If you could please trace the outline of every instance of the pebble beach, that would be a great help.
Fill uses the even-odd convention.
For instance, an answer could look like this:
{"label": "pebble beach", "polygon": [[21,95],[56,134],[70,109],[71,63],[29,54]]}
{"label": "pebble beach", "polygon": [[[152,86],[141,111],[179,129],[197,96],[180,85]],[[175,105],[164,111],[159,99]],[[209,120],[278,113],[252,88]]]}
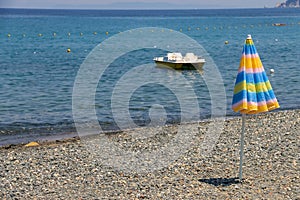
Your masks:
{"label": "pebble beach", "polygon": [[[82,138],[77,137],[64,140],[41,142],[39,146],[27,147],[23,144],[15,145],[7,145],[0,148],[0,199],[287,199],[300,200],[299,144],[300,134],[300,110],[288,110],[247,116],[245,138],[243,172],[243,180],[241,184],[238,179],[241,124],[241,117],[226,119],[222,131],[210,153],[204,155],[201,149],[207,125],[211,122],[196,122],[184,125],[196,132],[193,144],[176,159],[163,167],[143,172],[118,169],[105,164],[91,153]],[[177,125],[169,125],[164,128],[162,133],[156,133],[154,127],[143,130],[151,132],[150,137],[134,139],[130,136],[134,130],[129,130],[109,135],[110,140],[124,149],[135,151],[150,151],[163,145],[176,135]]]}

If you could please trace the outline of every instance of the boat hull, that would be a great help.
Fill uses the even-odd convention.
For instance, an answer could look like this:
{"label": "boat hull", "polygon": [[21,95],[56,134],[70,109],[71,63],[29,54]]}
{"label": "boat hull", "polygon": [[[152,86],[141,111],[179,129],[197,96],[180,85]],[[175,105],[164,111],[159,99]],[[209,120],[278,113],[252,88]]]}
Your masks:
{"label": "boat hull", "polygon": [[155,61],[156,64],[160,67],[167,67],[172,68],[176,70],[189,70],[202,69],[203,65],[204,65],[204,61],[203,63],[177,63],[173,62],[159,61]]}

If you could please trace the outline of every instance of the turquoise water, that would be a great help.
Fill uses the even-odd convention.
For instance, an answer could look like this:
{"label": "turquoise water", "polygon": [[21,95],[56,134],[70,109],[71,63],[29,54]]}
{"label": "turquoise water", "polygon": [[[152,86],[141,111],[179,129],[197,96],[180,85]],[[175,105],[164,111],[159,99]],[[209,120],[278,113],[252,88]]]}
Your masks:
{"label": "turquoise water", "polygon": [[[236,115],[230,108],[235,78],[239,64],[243,44],[247,34],[251,34],[281,107],[280,110],[299,108],[300,102],[299,97],[300,89],[299,85],[300,75],[299,71],[300,15],[300,9],[265,9],[243,10],[192,10],[160,11],[102,11],[58,10],[22,10],[0,9],[0,128],[1,132],[0,143],[13,142],[7,139],[6,135],[12,135],[17,138],[37,137],[42,134],[48,135],[73,131],[72,100],[73,85],[80,66],[91,50],[101,42],[121,32],[132,29],[144,27],[158,27],[180,31],[200,43],[210,55],[221,73],[226,91],[227,101],[227,115]],[[138,59],[141,55],[149,62],[153,57],[166,52],[142,50],[131,54],[114,64],[121,67],[115,67],[116,71],[111,71],[101,77],[96,95],[96,110],[98,119],[104,130],[118,129],[114,121],[111,109],[111,96],[116,82],[129,69],[144,63]],[[180,121],[180,105],[174,94],[166,88],[159,86],[142,86],[134,93],[130,102],[130,114],[137,124],[146,126],[149,122],[149,110],[153,104],[163,105],[167,113],[167,122],[172,123]],[[211,113],[210,95],[204,82],[196,71],[188,72],[181,72],[192,83],[197,95],[201,112],[194,120],[209,118]],[[271,26],[275,23],[285,23],[286,26]],[[272,75],[268,73],[272,67],[276,72]],[[71,48],[71,53],[66,53],[67,48]],[[163,73],[167,73],[165,69],[158,69]],[[225,41],[229,42],[226,46]]]}

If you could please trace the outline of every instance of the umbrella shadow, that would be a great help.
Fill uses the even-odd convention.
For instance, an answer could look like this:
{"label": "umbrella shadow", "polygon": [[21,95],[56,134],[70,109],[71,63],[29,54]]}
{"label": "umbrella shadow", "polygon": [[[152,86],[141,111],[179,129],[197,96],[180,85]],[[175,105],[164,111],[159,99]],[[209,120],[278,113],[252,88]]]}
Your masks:
{"label": "umbrella shadow", "polygon": [[240,184],[239,178],[211,178],[207,179],[199,179],[199,181],[205,183],[210,184],[216,186],[229,186],[233,184]]}

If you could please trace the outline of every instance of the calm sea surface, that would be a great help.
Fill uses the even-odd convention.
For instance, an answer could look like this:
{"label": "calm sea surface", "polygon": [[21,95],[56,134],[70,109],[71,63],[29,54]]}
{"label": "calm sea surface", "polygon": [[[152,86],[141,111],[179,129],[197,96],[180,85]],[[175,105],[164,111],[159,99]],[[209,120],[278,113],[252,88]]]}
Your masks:
{"label": "calm sea surface", "polygon": [[[252,9],[218,10],[72,10],[40,10],[0,9],[0,144],[19,142],[31,140],[42,135],[49,136],[56,134],[74,131],[72,109],[72,95],[74,82],[79,69],[84,60],[97,45],[116,34],[132,29],[147,27],[157,27],[182,32],[202,45],[211,57],[221,73],[226,91],[227,115],[237,115],[230,109],[235,78],[239,64],[243,44],[247,34],[251,34],[282,110],[300,108],[300,79],[299,66],[300,54],[299,50],[300,38],[300,9]],[[96,111],[99,122],[104,130],[118,129],[113,116],[111,106],[111,99],[114,88],[119,79],[129,70],[139,65],[151,62],[153,57],[167,53],[153,50],[140,50],[129,54],[121,59],[114,62],[111,70],[106,72],[100,79],[95,98]],[[160,85],[141,85],[132,95],[129,104],[129,111],[132,118],[138,125],[146,125],[150,123],[149,116],[149,111],[152,106],[158,104],[164,107],[167,117],[167,122],[172,123],[180,121],[181,112],[179,101],[174,93],[167,88]],[[201,113],[193,120],[209,118],[211,114],[211,106],[210,95],[205,83],[197,71],[182,71],[181,74],[190,82],[197,96]],[[159,73],[171,75],[169,70],[156,68]],[[273,26],[274,23],[283,23],[287,26]],[[275,70],[275,74],[268,74],[271,67]],[[67,48],[71,48],[71,53],[66,52]],[[225,41],[229,42],[226,46]]]}

